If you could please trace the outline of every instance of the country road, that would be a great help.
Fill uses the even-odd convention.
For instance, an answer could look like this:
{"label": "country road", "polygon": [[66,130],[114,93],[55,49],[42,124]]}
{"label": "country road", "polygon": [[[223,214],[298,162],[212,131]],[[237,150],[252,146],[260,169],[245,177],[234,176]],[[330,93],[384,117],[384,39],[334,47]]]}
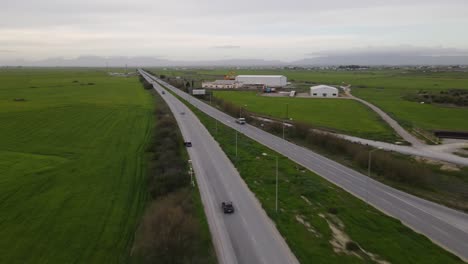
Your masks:
{"label": "country road", "polygon": [[[166,102],[174,115],[181,130],[184,140],[192,142],[193,146],[187,149],[189,154],[194,171],[208,221],[219,263],[225,264],[238,263],[262,263],[266,264],[275,263],[279,264],[298,263],[297,259],[290,250],[286,243],[255,197],[250,191],[231,162],[216,142],[194,114],[181,102],[176,97],[169,93],[162,94],[163,88],[140,69],[140,74],[149,82],[153,84],[154,89],[159,93]],[[227,215],[222,212],[221,201],[232,201],[236,210],[234,214]]]}
{"label": "country road", "polygon": [[152,76],[153,80],[157,81],[205,113],[216,119],[220,122],[232,128],[298,163],[359,198],[368,202],[373,206],[383,212],[400,220],[414,230],[425,235],[437,244],[459,256],[466,261],[468,260],[468,215],[464,213],[422,199],[387,186],[336,162],[317,154],[309,149],[304,148],[282,139],[262,130],[250,125],[237,125],[232,117],[187,94]]}
{"label": "country road", "polygon": [[[337,135],[337,136],[352,142],[373,146],[374,147],[409,155],[413,155],[427,158],[451,163],[463,166],[468,166],[468,158],[464,158],[453,154],[444,152],[444,148],[439,145],[433,146],[427,145],[405,130],[399,123],[378,107],[362,99],[352,95],[349,87],[342,87],[349,98],[357,101],[367,106],[382,118],[384,122],[385,122],[394,129],[394,131],[406,141],[412,144],[409,146],[404,146],[366,139],[345,135]],[[461,143],[459,146],[463,146]]]}
{"label": "country road", "polygon": [[394,129],[394,131],[406,141],[412,144],[412,146],[413,146],[417,148],[422,147],[424,144],[411,134],[408,132],[397,122],[386,113],[382,110],[376,106],[360,98],[353,96],[348,89],[346,93],[350,98],[359,102],[365,105],[375,112],[377,114],[390,126]]}
{"label": "country road", "polygon": [[[450,145],[445,146],[443,145],[436,145],[432,146],[426,145],[422,145],[418,147],[398,145],[384,142],[371,140],[342,134],[328,133],[340,138],[342,138],[351,142],[360,143],[360,144],[372,146],[376,148],[381,148],[388,151],[392,151],[408,155],[417,156],[444,162],[447,162],[462,166],[468,166],[468,158],[464,158],[450,153],[444,152],[444,148],[450,148]],[[461,143],[456,143],[454,148],[456,149],[464,145]]]}

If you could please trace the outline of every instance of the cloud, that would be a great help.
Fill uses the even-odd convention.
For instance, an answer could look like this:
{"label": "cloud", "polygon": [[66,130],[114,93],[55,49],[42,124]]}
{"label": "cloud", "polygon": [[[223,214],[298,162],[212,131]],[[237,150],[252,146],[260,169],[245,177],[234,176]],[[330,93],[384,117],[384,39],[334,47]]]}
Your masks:
{"label": "cloud", "polygon": [[[174,0],[170,1],[138,0],[130,2],[126,0],[38,0],[3,1],[0,11],[0,48],[8,50],[15,49],[15,53],[0,53],[0,59],[7,57],[38,59],[61,56],[65,57],[93,54],[101,56],[146,56],[163,55],[169,59],[210,60],[228,57],[237,58],[255,58],[290,60],[299,59],[311,51],[348,52],[350,48],[396,46],[409,42],[418,47],[440,45],[462,49],[468,46],[468,36],[466,32],[468,21],[466,0],[451,0],[443,2],[439,0],[333,0],[321,1],[299,0],[238,0],[227,8],[216,0]],[[426,49],[426,53],[436,53]],[[444,54],[455,51],[446,50]]]}
{"label": "cloud", "polygon": [[220,46],[215,46],[212,48],[219,49],[239,49],[242,47],[238,45],[222,45]]}

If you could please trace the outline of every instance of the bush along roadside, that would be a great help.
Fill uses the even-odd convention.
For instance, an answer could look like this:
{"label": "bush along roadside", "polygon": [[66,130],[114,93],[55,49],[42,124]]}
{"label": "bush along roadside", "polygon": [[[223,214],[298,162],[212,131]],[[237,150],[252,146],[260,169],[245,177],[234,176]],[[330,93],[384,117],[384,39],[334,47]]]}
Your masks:
{"label": "bush along roadside", "polygon": [[[203,113],[178,97],[182,101],[189,106],[217,141],[234,164],[251,191],[256,195],[263,207],[301,263],[463,263],[459,258],[437,246],[424,236],[414,232],[399,221],[383,214],[350,194],[283,156],[239,133],[238,136],[237,159],[235,147],[236,132]],[[279,180],[279,210],[275,212],[275,159],[277,155],[279,162],[278,170]]]}
{"label": "bush along roadside", "polygon": [[[216,258],[198,190],[196,186],[192,186],[188,172],[188,155],[183,145],[183,140],[176,121],[164,100],[153,89],[151,91],[154,96],[156,105],[155,115],[156,121],[152,141],[147,150],[150,157],[147,181],[149,200],[146,208],[136,232],[131,254],[134,263],[216,263]],[[143,79],[140,79],[145,89],[152,86]]]}
{"label": "bush along roadside", "polygon": [[[460,210],[468,212],[468,172],[468,168],[459,168],[455,166],[448,167],[445,163],[429,165],[421,159],[417,160],[411,157],[396,153],[383,151],[377,151],[372,154],[372,177],[393,187],[432,201]],[[287,121],[291,126],[285,127],[285,138],[290,141],[306,147],[363,173],[367,174],[369,154],[371,147],[351,142],[317,130],[308,124],[296,121]],[[249,124],[256,126],[282,138],[283,128],[281,121],[273,122],[267,122],[254,118],[256,114],[242,109],[242,115]],[[227,101],[213,96],[210,102],[217,108],[234,117],[239,117],[239,107]]]}

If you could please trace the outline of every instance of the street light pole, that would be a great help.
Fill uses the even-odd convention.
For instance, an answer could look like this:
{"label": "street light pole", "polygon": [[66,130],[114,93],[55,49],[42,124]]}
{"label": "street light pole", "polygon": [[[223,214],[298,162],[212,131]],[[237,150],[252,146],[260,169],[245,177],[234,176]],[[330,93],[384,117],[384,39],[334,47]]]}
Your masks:
{"label": "street light pole", "polygon": [[193,173],[192,161],[190,160],[188,160],[189,166],[189,171],[190,179],[192,186],[196,186],[195,185],[193,178],[193,175],[194,171]]}
{"label": "street light pole", "polygon": [[382,149],[382,147],[379,147],[379,148],[369,151],[368,164],[368,176],[366,180],[366,203],[369,203],[369,189],[368,191],[369,185],[369,180],[371,177],[371,171],[372,157],[372,153],[374,152]]}
{"label": "street light pole", "polygon": [[276,193],[275,206],[275,210],[277,214],[278,211],[278,156],[275,156],[276,160]]}
{"label": "street light pole", "polygon": [[282,131],[283,141],[285,138],[285,124],[283,121]]}
{"label": "street light pole", "polygon": [[236,136],[235,135],[236,143],[236,149],[235,154],[236,152],[236,159],[238,156],[238,134],[237,129],[235,134]]}
{"label": "street light pole", "polygon": [[[276,155],[270,155],[273,156],[275,159],[276,166],[275,170],[276,178],[275,195],[275,211],[277,214],[278,210],[278,188],[279,184],[278,173],[278,156]],[[262,153],[263,156],[268,156],[268,154],[266,153]]]}

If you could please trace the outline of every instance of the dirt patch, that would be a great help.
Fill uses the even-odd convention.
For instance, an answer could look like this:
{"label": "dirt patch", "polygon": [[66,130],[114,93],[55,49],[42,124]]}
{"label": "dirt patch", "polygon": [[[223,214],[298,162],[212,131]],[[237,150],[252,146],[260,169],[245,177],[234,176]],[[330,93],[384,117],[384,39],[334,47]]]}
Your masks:
{"label": "dirt patch", "polygon": [[468,151],[463,150],[463,151],[454,152],[453,154],[454,154],[461,157],[466,158],[468,158]]}
{"label": "dirt patch", "polygon": [[459,169],[457,166],[449,164],[444,164],[446,165],[442,165],[440,168],[441,170],[448,171],[460,171],[460,167]]}
{"label": "dirt patch", "polygon": [[306,221],[304,216],[300,215],[296,215],[296,217],[295,217],[298,222],[305,226],[308,231],[312,233],[317,237],[321,237],[321,234],[319,233],[313,228],[312,227],[309,222]]}
{"label": "dirt patch", "polygon": [[302,196],[301,197],[308,205],[312,205],[312,204],[306,197]]}
{"label": "dirt patch", "polygon": [[390,262],[383,260],[377,255],[369,252],[363,249],[360,245],[353,241],[351,239],[348,234],[344,231],[344,225],[342,221],[336,216],[327,214],[328,215],[320,214],[318,215],[325,219],[329,226],[332,232],[332,237],[330,241],[329,241],[332,246],[335,253],[340,254],[354,255],[355,256],[362,259],[369,259],[377,263],[382,264],[390,264]]}
{"label": "dirt patch", "polygon": [[458,166],[451,163],[441,161],[432,159],[419,157],[415,157],[416,162],[417,161],[427,163],[425,164],[440,166],[440,169],[446,171],[460,171],[460,169]]}

